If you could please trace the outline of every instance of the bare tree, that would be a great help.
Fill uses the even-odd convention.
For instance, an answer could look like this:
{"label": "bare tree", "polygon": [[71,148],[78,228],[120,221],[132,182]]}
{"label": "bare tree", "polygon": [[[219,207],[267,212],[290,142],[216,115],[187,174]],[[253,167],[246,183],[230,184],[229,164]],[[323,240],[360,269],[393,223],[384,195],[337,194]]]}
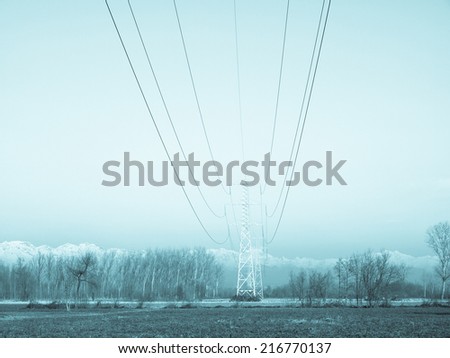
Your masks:
{"label": "bare tree", "polygon": [[224,271],[222,266],[216,263],[213,265],[212,278],[213,282],[212,283],[213,291],[212,296],[213,294],[213,298],[215,298],[219,296],[219,292],[220,282],[223,277]]}
{"label": "bare tree", "polygon": [[293,297],[298,299],[299,301],[303,302],[304,296],[305,298],[306,275],[304,271],[300,271],[299,273],[295,274],[291,270],[289,283]]}
{"label": "bare tree", "polygon": [[15,293],[14,298],[22,300],[27,300],[31,298],[31,294],[33,290],[32,285],[33,287],[33,282],[31,278],[30,270],[23,258],[19,258],[14,268],[14,272],[15,284],[14,291]]}
{"label": "bare tree", "polygon": [[308,295],[309,303],[312,304],[312,300],[313,298],[325,300],[327,296],[327,290],[330,283],[330,273],[322,273],[312,270],[309,274],[309,284]]}
{"label": "bare tree", "polygon": [[340,258],[337,262],[335,266],[335,271],[337,274],[339,282],[339,289],[338,287],[339,294],[338,298],[342,298],[348,299],[349,297],[349,293],[351,286],[350,277],[351,279],[350,267],[349,260]]}
{"label": "bare tree", "polygon": [[41,299],[42,297],[42,282],[44,273],[45,265],[45,256],[40,252],[39,252],[32,258],[31,265],[31,269],[33,273],[35,276],[35,283],[36,281],[35,290],[35,298],[37,299]]}
{"label": "bare tree", "polygon": [[55,263],[55,257],[51,254],[47,254],[45,257],[44,282],[45,280],[46,290],[45,297],[54,299],[57,295],[56,288],[56,283],[54,279]]}
{"label": "bare tree", "polygon": [[395,282],[399,282],[404,279],[405,271],[404,267],[390,262],[390,255],[387,251],[377,254],[373,253],[369,250],[361,256],[361,279],[368,300],[369,306],[372,306],[377,300],[384,299],[387,304],[389,297],[389,287]]}
{"label": "bare tree", "polygon": [[433,249],[438,258],[438,264],[436,268],[436,271],[441,280],[441,299],[444,299],[446,288],[446,281],[449,279],[450,275],[449,265],[450,261],[450,224],[447,222],[440,222],[430,228],[427,232],[427,239],[426,241],[429,247]]}
{"label": "bare tree", "polygon": [[353,279],[353,283],[356,301],[357,305],[359,305],[361,298],[362,293],[361,266],[361,255],[353,254],[348,261],[347,266],[348,273]]}
{"label": "bare tree", "polygon": [[341,299],[342,297],[342,293],[346,285],[345,282],[346,274],[347,268],[346,270],[347,262],[347,261],[341,258],[339,258],[336,263],[334,267],[334,270],[338,279],[338,298]]}
{"label": "bare tree", "polygon": [[96,286],[96,284],[92,277],[92,272],[96,264],[96,259],[93,253],[88,252],[85,253],[77,259],[76,259],[74,264],[68,266],[69,272],[73,275],[76,280],[76,304],[78,301],[80,292],[81,284],[85,283],[92,286]]}
{"label": "bare tree", "polygon": [[0,299],[7,299],[11,297],[11,292],[10,288],[11,284],[11,272],[10,267],[6,265],[1,261],[0,262]]}

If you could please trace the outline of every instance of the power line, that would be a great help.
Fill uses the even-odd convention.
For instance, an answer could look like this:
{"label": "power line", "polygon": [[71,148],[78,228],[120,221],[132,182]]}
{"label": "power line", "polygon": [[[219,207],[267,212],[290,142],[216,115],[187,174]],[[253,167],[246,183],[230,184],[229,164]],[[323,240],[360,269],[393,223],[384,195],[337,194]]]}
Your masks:
{"label": "power line", "polygon": [[[306,116],[304,116],[304,108],[308,94],[308,91],[311,92],[313,87],[313,83],[310,87],[314,64],[315,59],[317,63],[320,56],[318,57],[316,56],[317,46],[319,42],[320,33],[325,5],[326,0],[323,0],[319,20],[315,37],[315,40],[311,56],[307,78],[302,99],[301,106],[296,128],[294,137],[290,152],[289,161],[292,162],[293,157],[298,135],[299,135],[300,125],[302,122],[302,116],[304,121],[306,120]],[[267,216],[272,218],[275,214],[278,208],[286,186],[286,182],[288,177],[288,170],[285,171],[283,183],[275,206],[272,212]],[[291,176],[294,172],[294,168],[292,168]],[[304,125],[303,123],[302,130],[303,130]],[[299,145],[301,141],[301,137],[299,143]]]}
{"label": "power line", "polygon": [[[286,11],[284,26],[283,42],[282,47],[280,66],[277,91],[275,108],[274,115],[272,133],[270,149],[270,153],[272,153],[273,149],[278,114],[279,102],[283,70],[284,61],[287,30],[289,14],[289,10],[290,0],[287,0]],[[266,182],[263,189],[263,194],[267,186]]]}
{"label": "power line", "polygon": [[[203,131],[207,144],[208,148],[212,161],[216,162],[215,161],[214,157],[209,138],[207,132],[204,120],[203,113],[201,109],[200,103],[195,83],[191,66],[188,54],[187,48],[183,31],[177,7],[176,0],[173,0],[173,3],[179,30],[182,42],[185,58],[189,73],[195,99]],[[224,187],[222,182],[221,184],[222,189],[226,192]]]}
{"label": "power line", "polygon": [[238,36],[237,15],[237,11],[236,0],[234,0],[234,24],[235,44],[236,64],[237,78],[238,100],[239,121],[240,123],[241,145],[242,157],[243,161],[245,159],[244,142],[243,126],[242,115],[242,110],[241,91],[240,74],[239,53]]}
{"label": "power line", "polygon": [[[311,88],[309,93],[303,122],[301,130],[300,137],[296,152],[291,175],[290,179],[291,181],[295,171],[295,164],[296,164],[303,135],[308,112],[311,99],[318,66],[319,61],[325,32],[328,20],[331,4],[331,0],[328,0],[328,5],[325,18],[323,29],[321,36],[318,53],[311,84]],[[287,191],[283,203],[280,216],[278,220],[277,224],[271,239],[266,244],[270,244],[274,239],[277,233],[283,216],[287,201],[291,186],[287,186]],[[321,13],[321,19],[325,4],[325,0],[323,2]]]}
{"label": "power line", "polygon": [[[186,63],[188,68],[191,82],[196,102],[199,115],[202,125],[203,130],[211,157],[214,162],[214,157],[207,132],[202,112],[198,95],[190,62],[188,53],[184,34],[179,14],[177,5],[176,0],[173,0],[173,3],[176,17],[179,31],[182,42]],[[240,121],[241,133],[241,139],[242,155],[244,160],[244,146],[243,131],[242,120],[241,99],[239,67],[238,41],[237,32],[236,4],[236,0],[234,0],[234,9],[235,31],[236,56],[237,60],[238,80],[239,104]],[[222,188],[229,196],[230,201],[233,213],[234,220],[237,228],[236,216],[231,192],[231,187],[227,193],[222,183]]]}
{"label": "power line", "polygon": [[[188,160],[173,122],[166,102],[160,86],[153,66],[144,40],[137,20],[130,0],[128,0],[128,3],[131,14],[143,48],[146,56],[147,62],[151,71],[159,93],[161,99],[167,116],[174,134],[177,142],[181,150],[183,156],[186,161]],[[213,215],[219,218],[224,218],[224,215],[220,215],[215,212],[209,204],[199,186],[196,187],[203,201],[207,207]],[[188,166],[188,169],[191,176],[193,179],[194,175],[191,166]]]}
{"label": "power line", "polygon": [[[319,23],[309,69],[307,82],[303,96],[301,108],[290,156],[291,162],[297,137],[299,137],[291,174],[291,181],[295,172],[295,168],[303,135],[310,104],[319,61],[331,5],[331,0],[328,1],[325,20],[320,38],[320,43],[318,48],[317,57],[315,57],[323,16],[326,0],[323,0]],[[157,124],[155,120],[133,64],[123,40],[113,14],[107,0],[105,2],[129,64],[134,76],[140,92],[145,104],[167,156],[170,161],[170,156]],[[201,108],[189,59],[186,44],[176,3],[176,0],[173,0],[174,7],[183,46],[186,61],[203,130],[211,157],[215,161],[206,129]],[[151,70],[155,80],[157,87],[176,138],[184,157],[186,158],[184,150],[172,120],[155,72],[152,65],[137,21],[132,8],[130,0],[128,2],[132,15]],[[289,13],[289,0],[287,4],[281,61],[278,84],[271,144],[271,152],[273,148],[280,93],[284,59],[288,17]],[[239,99],[239,111],[241,130],[241,140],[243,156],[244,158],[244,148],[240,80],[239,56],[237,22],[236,0],[234,0],[234,12],[236,57]],[[209,234],[194,207],[184,187],[182,187],[183,192],[192,210],[198,221],[209,238],[218,244],[224,244],[228,239],[223,242],[218,242]],[[288,186],[284,199],[280,215],[273,236],[267,243],[271,243],[274,239],[278,231],[285,209],[290,190]],[[282,189],[275,208],[272,214],[265,216],[273,216],[277,209],[281,200],[286,184],[286,179]],[[212,211],[200,189],[198,189],[206,205]],[[175,174],[179,180],[179,174],[174,167]],[[231,189],[228,194],[232,203]],[[304,113],[303,111],[306,100],[306,108]],[[289,172],[286,172],[285,179],[287,178]],[[226,191],[222,183],[222,188]],[[301,127],[299,136],[300,123]],[[224,214],[226,217],[226,210]]]}
{"label": "power line", "polygon": [[[172,164],[169,152],[154,117],[142,87],[132,62],[125,45],[123,40],[119,29],[117,25],[113,14],[109,5],[108,0],[104,0],[106,5],[123,49],[128,61],[131,70],[133,74],[137,85],[150,117],[156,130],[158,136],[166,154]],[[215,243],[220,245],[224,244],[227,240],[220,242],[214,239],[205,226],[201,220],[190,199],[183,185],[179,187],[181,187],[190,207],[194,214],[197,220],[208,237]],[[174,172],[179,182],[180,180],[179,175],[174,167]]]}

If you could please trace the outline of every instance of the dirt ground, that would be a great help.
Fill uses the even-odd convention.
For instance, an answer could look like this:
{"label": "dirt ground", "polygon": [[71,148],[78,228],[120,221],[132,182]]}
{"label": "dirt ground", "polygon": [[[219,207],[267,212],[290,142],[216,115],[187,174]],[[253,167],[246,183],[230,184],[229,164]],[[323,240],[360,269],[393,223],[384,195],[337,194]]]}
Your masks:
{"label": "dirt ground", "polygon": [[70,310],[41,308],[29,309],[22,305],[9,305],[1,304],[0,309],[0,337],[181,337],[339,337],[450,337],[450,308],[442,307],[412,307],[366,308],[334,307],[330,308],[257,307],[198,307],[190,305],[182,308],[169,305],[165,308],[113,308],[109,307],[101,308],[96,307]]}

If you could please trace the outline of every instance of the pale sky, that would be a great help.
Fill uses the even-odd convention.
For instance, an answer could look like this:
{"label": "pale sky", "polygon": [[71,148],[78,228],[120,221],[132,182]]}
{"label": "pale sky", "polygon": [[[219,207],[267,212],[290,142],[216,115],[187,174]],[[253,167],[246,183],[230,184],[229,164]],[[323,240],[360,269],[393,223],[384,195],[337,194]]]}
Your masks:
{"label": "pale sky", "polygon": [[[0,241],[23,240],[38,245],[89,242],[105,247],[137,248],[179,246],[231,247],[229,243],[217,246],[203,233],[179,187],[172,183],[166,187],[103,187],[102,164],[109,160],[123,161],[123,152],[130,152],[133,159],[159,162],[166,159],[119,42],[104,1],[6,1],[0,1],[0,165]],[[348,186],[292,187],[279,232],[268,250],[272,255],[323,257],[345,256],[368,248],[398,250],[415,256],[431,253],[424,243],[427,227],[440,221],[450,220],[450,1],[378,1],[334,0],[332,6],[298,164],[311,160],[325,161],[325,151],[332,151],[336,160],[348,160],[341,172]],[[178,0],[178,7],[206,125],[215,157],[223,163],[241,159],[234,34],[233,0]],[[244,142],[247,159],[260,160],[269,151],[279,69],[286,1],[237,1]],[[210,160],[190,84],[172,2],[134,0],[133,4],[172,117],[186,151],[202,161]],[[277,161],[288,160],[321,2],[291,0],[279,113],[273,155]],[[161,131],[171,153],[179,152],[132,23],[126,0],[111,0],[111,5],[138,71]],[[212,216],[192,187],[187,189],[205,225],[219,242],[227,238],[227,222]],[[220,214],[230,201],[221,189],[201,187],[210,204]],[[263,200],[271,212],[281,185],[266,190]],[[269,234],[276,224],[276,216],[268,221]],[[240,203],[239,192],[235,188],[234,201]],[[238,239],[232,226],[235,249]]]}

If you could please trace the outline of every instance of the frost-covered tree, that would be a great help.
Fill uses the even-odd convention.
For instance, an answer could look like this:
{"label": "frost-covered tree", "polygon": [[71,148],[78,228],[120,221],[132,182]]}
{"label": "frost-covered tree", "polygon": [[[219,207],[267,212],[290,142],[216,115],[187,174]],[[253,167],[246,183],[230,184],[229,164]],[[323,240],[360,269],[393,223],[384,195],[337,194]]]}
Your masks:
{"label": "frost-covered tree", "polygon": [[450,224],[447,222],[440,222],[430,228],[427,232],[427,237],[426,241],[428,245],[434,252],[438,258],[438,263],[436,269],[436,271],[441,281],[441,299],[444,299],[446,290],[446,283],[450,276]]}

